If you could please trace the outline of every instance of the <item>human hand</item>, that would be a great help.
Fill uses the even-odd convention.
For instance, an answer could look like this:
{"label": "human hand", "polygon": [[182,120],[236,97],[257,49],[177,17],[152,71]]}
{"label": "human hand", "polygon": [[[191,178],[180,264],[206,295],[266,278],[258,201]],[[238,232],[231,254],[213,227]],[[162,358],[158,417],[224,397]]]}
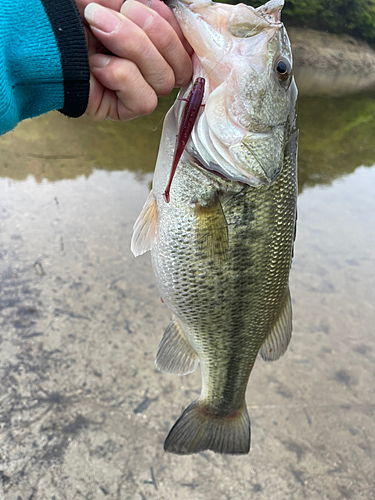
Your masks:
{"label": "human hand", "polygon": [[161,0],[128,0],[124,3],[120,0],[97,0],[97,3],[90,3],[90,0],[76,0],[84,25],[88,47],[90,70],[90,97],[85,114],[95,120],[109,119],[126,121],[152,112],[157,107],[157,96],[168,95],[175,86],[181,86],[189,82],[192,76],[191,49],[170,9]]}

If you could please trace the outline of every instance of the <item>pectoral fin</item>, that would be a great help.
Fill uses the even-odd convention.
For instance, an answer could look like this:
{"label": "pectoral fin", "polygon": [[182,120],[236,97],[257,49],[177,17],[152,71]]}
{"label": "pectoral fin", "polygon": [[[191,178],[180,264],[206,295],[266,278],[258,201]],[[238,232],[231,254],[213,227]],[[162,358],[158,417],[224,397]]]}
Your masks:
{"label": "pectoral fin", "polygon": [[286,351],[290,341],[292,333],[292,307],[289,289],[288,291],[285,302],[280,314],[271,331],[264,341],[260,349],[259,353],[264,361],[273,361],[279,359]]}
{"label": "pectoral fin", "polygon": [[196,236],[197,240],[197,247],[208,255],[208,257],[222,259],[226,256],[228,245],[228,229],[226,219],[219,199],[216,195],[212,202],[208,206],[197,205],[196,209],[197,221],[197,232]]}
{"label": "pectoral fin", "polygon": [[156,199],[151,190],[141,212],[134,225],[131,243],[131,250],[135,257],[139,256],[148,251],[152,248],[156,233],[157,213]]}
{"label": "pectoral fin", "polygon": [[198,367],[198,356],[188,342],[177,319],[173,317],[173,319],[167,328],[159,345],[156,356],[155,363],[157,368],[164,373],[171,373],[181,375],[192,373]]}

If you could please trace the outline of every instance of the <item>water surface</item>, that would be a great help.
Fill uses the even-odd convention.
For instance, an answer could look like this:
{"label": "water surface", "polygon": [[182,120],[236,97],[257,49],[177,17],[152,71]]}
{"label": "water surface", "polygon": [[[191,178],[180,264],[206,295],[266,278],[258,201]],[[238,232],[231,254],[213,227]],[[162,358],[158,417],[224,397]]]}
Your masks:
{"label": "water surface", "polygon": [[375,144],[375,100],[369,95],[334,99],[301,97],[299,106],[300,140],[300,189],[297,238],[291,280],[294,309],[294,333],[287,355],[271,365],[257,360],[246,395],[252,424],[252,450],[246,457],[220,456],[207,452],[185,458],[163,453],[163,439],[183,408],[200,393],[200,373],[179,377],[157,373],[153,363],[155,350],[171,315],[159,300],[148,253],[135,260],[129,249],[132,227],[149,191],[161,128],[153,132],[169,104],[166,100],[152,117],[125,124],[93,123],[86,119],[69,120],[55,112],[23,124],[0,139],[0,341],[1,349],[0,466],[4,499],[73,499],[234,499],[367,499],[375,497],[374,473],[375,433]]}

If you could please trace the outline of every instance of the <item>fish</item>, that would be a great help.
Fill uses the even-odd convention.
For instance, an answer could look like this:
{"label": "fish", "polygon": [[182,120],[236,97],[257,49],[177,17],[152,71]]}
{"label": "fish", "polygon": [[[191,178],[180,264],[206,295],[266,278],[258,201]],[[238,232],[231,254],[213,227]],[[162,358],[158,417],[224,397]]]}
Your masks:
{"label": "fish", "polygon": [[[192,82],[182,89],[165,118],[151,192],[134,226],[131,249],[135,257],[151,250],[151,260],[161,298],[173,315],[157,350],[155,364],[162,372],[183,375],[190,374],[200,365],[202,384],[200,397],[187,407],[171,429],[164,443],[164,451],[182,455],[210,450],[214,452],[241,455],[249,452],[251,432],[245,396],[249,378],[257,357],[267,361],[277,360],[287,349],[292,335],[292,310],[289,281],[296,227],[298,130],[296,109],[297,91],[293,75],[293,63],[290,42],[280,16],[284,0],[272,0],[260,7],[220,4],[205,0],[173,0],[171,7],[187,39],[194,50]],[[196,78],[205,78],[204,94],[189,138],[178,163],[167,203],[163,197],[168,181],[175,153],[176,137]]]}

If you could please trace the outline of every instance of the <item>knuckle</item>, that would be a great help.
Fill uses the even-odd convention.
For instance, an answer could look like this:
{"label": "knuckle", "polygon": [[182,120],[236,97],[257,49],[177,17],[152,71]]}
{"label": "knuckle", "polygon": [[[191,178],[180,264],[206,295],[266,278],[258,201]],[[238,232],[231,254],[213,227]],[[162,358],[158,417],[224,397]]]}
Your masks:
{"label": "knuckle", "polygon": [[159,31],[158,44],[159,50],[167,50],[171,48],[176,46],[178,39],[178,38],[174,30],[170,27],[166,28],[168,29],[161,30]]}
{"label": "knuckle", "polygon": [[188,84],[192,77],[192,66],[191,59],[187,58],[186,64],[183,67],[176,78],[176,86],[180,87],[185,85]]}
{"label": "knuckle", "polygon": [[125,67],[121,64],[117,64],[113,66],[112,70],[112,74],[113,86],[117,87],[118,83],[121,82],[126,83],[126,82],[129,78],[129,69]]}
{"label": "knuckle", "polygon": [[101,106],[101,101],[99,100],[96,102],[89,102],[89,104],[85,112],[85,115],[89,117],[92,120],[97,122],[102,120],[106,117],[103,110],[103,106]]}
{"label": "knuckle", "polygon": [[185,73],[181,75],[180,74],[178,79],[176,79],[176,83],[175,86],[178,87],[182,87],[188,84],[191,80],[191,73]]}
{"label": "knuckle", "polygon": [[170,70],[165,77],[161,79],[160,84],[156,85],[156,89],[155,89],[158,95],[163,96],[168,95],[173,89],[175,85],[175,78],[172,70]]}
{"label": "knuckle", "polygon": [[132,110],[135,116],[142,116],[150,114],[156,109],[157,103],[157,97],[155,93],[150,91],[149,95],[143,95],[141,100],[140,98],[132,107]]}
{"label": "knuckle", "polygon": [[131,60],[137,60],[142,58],[145,53],[146,55],[149,51],[149,47],[150,43],[144,34],[142,32],[142,36],[134,37],[129,37],[126,43],[126,53],[127,57]]}
{"label": "knuckle", "polygon": [[94,114],[90,113],[86,113],[87,116],[92,120],[96,122],[102,121],[104,118],[105,117],[101,115],[103,114],[97,114],[99,113]]}

